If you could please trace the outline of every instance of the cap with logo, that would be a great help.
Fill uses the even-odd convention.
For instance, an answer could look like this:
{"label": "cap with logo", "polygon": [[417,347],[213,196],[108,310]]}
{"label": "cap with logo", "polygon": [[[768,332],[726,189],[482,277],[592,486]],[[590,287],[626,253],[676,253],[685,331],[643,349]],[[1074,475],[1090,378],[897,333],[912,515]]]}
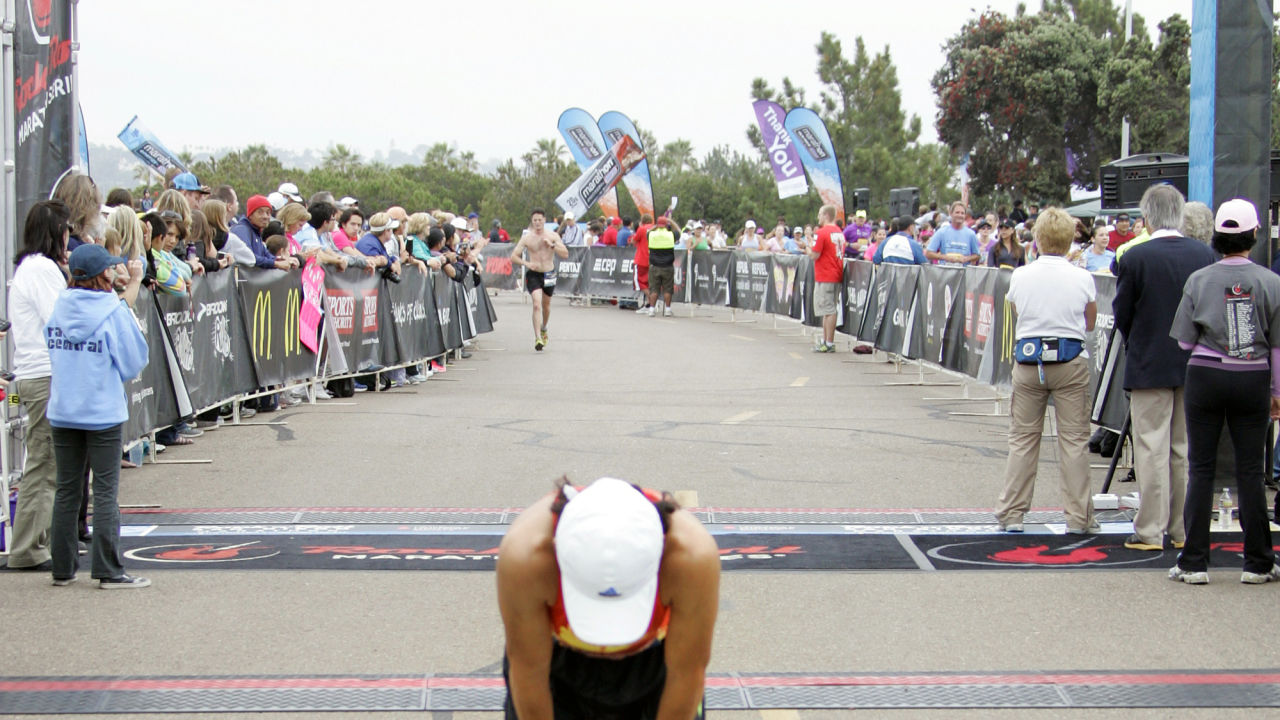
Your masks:
{"label": "cap with logo", "polygon": [[1233,234],[1243,233],[1256,229],[1259,225],[1256,209],[1250,201],[1243,199],[1237,198],[1224,202],[1218,209],[1215,219],[1215,229],[1219,232]]}
{"label": "cap with logo", "polygon": [[630,644],[641,638],[650,624],[656,596],[664,541],[661,521],[654,504],[631,484],[612,478],[600,478],[571,498],[561,513],[556,529],[554,542],[566,615],[572,633],[586,643],[606,646]]}
{"label": "cap with logo", "polygon": [[107,269],[127,262],[124,258],[111,255],[103,246],[94,244],[83,244],[75,249],[71,254],[68,261],[68,269],[73,279],[85,279],[94,277],[102,273]]}

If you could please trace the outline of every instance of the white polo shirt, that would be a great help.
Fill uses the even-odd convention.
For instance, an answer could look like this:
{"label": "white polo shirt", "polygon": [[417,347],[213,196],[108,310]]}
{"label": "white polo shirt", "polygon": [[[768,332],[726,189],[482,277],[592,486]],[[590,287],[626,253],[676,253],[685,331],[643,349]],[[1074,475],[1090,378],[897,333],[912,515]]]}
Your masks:
{"label": "white polo shirt", "polygon": [[1041,255],[1034,262],[1013,270],[1007,300],[1015,305],[1017,312],[1016,339],[1048,337],[1068,338],[1084,340],[1087,335],[1085,312],[1087,304],[1096,300],[1096,286],[1093,276],[1085,270],[1074,266],[1061,256]]}

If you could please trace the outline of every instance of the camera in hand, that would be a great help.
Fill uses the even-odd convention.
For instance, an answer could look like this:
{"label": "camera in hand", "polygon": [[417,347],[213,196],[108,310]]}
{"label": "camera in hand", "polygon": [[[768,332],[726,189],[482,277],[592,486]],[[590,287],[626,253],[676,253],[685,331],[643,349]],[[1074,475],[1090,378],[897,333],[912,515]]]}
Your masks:
{"label": "camera in hand", "polygon": [[392,266],[388,263],[383,269],[381,273],[382,277],[391,282],[396,283],[402,282],[401,281],[400,275],[393,270]]}

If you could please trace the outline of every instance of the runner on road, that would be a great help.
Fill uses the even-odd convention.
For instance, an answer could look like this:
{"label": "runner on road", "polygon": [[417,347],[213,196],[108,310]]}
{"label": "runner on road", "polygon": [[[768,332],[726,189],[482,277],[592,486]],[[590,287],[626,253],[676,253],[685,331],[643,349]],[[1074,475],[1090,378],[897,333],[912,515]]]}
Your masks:
{"label": "runner on road", "polygon": [[646,490],[617,479],[601,478],[582,490],[562,482],[560,489],[526,509],[512,524],[501,544],[497,564],[498,601],[505,629],[504,678],[508,689],[504,710],[508,719],[538,720],[565,717],[598,717],[675,720],[703,717],[704,686],[718,604],[720,562],[717,544],[694,516],[680,509],[670,494]]}
{"label": "runner on road", "polygon": [[[556,263],[553,254],[561,258],[568,258],[568,250],[556,233],[545,228],[545,212],[540,208],[535,208],[531,214],[529,230],[523,235],[511,253],[512,262],[525,267],[525,287],[532,297],[533,311],[532,319],[535,338],[535,351],[541,351],[548,343],[547,324],[549,320],[552,296],[554,292]],[[523,252],[528,251],[528,260],[524,258]]]}

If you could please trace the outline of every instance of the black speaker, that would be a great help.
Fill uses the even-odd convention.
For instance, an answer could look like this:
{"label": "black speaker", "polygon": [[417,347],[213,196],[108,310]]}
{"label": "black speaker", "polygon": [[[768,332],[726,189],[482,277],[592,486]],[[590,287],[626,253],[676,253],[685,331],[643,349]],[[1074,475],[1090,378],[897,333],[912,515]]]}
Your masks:
{"label": "black speaker", "polygon": [[1164,153],[1134,155],[1103,166],[1101,170],[1101,209],[1106,210],[1131,209],[1137,207],[1144,192],[1152,185],[1163,183],[1171,184],[1186,196],[1188,191],[1189,158],[1184,155]]}
{"label": "black speaker", "polygon": [[865,210],[869,212],[870,206],[870,192],[869,188],[857,188],[853,190],[853,194],[851,206],[851,210],[855,211],[860,210]]}
{"label": "black speaker", "polygon": [[895,217],[909,216],[915,218],[919,205],[920,195],[918,187],[907,187],[890,189],[890,216]]}

